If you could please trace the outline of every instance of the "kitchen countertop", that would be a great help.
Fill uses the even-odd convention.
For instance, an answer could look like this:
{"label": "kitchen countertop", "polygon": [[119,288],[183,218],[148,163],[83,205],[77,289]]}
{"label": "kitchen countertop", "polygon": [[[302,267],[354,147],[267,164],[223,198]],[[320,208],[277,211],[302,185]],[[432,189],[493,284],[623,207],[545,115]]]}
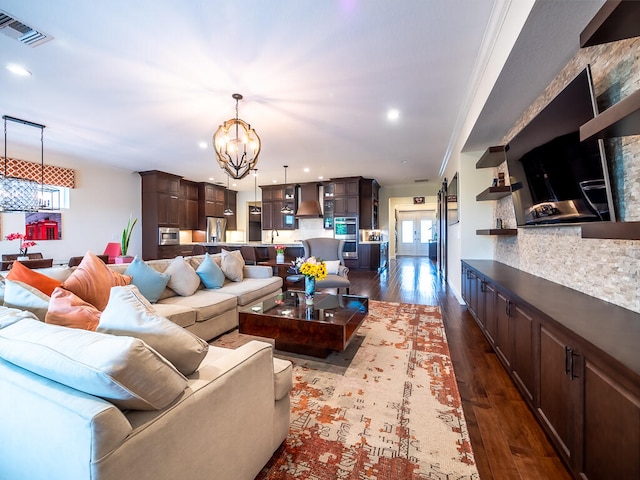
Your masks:
{"label": "kitchen countertop", "polygon": [[384,240],[380,241],[359,241],[360,244],[383,244],[388,243],[388,240]]}
{"label": "kitchen countertop", "polygon": [[282,245],[286,247],[302,247],[302,242],[286,243],[276,243],[250,242],[209,242],[207,243],[199,243],[199,245],[208,246],[217,246],[240,247],[244,246],[263,247],[274,247],[277,245]]}

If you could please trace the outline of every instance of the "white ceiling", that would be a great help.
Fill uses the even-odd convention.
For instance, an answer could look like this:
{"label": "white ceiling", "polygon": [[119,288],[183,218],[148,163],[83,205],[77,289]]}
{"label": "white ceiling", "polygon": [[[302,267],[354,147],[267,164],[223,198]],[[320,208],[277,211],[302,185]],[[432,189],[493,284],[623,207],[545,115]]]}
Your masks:
{"label": "white ceiling", "polygon": [[[356,174],[375,178],[384,186],[408,184],[425,177],[435,182],[466,92],[473,87],[471,77],[492,14],[508,0],[469,0],[342,0],[338,1],[292,0],[269,1],[259,0],[114,0],[107,2],[79,0],[1,0],[0,9],[55,39],[33,48],[0,34],[0,113],[45,124],[45,158],[71,158],[103,163],[136,171],[159,169],[197,181],[226,181],[215,160],[210,138],[220,124],[236,114],[232,93],[242,93],[238,116],[254,127],[264,143],[258,163],[259,184],[284,181],[283,165],[288,164],[288,180],[295,183]],[[473,132],[483,142],[499,140],[529,103],[501,106],[497,120],[489,110],[482,111],[487,129]],[[529,82],[527,92],[534,97],[550,82],[567,53],[550,49],[537,65],[515,65],[520,76],[530,69],[548,71]],[[561,12],[581,11],[590,18],[602,1],[544,1],[544,23],[557,7]],[[24,153],[33,138],[9,125],[7,154]],[[33,73],[30,77],[16,77],[3,67],[10,63],[21,64]],[[401,118],[393,124],[385,118],[389,108],[399,109]],[[253,190],[253,179],[239,181],[236,190]],[[574,26],[568,17],[566,29],[580,31],[586,22]],[[537,45],[523,45],[519,55],[524,55]],[[505,85],[499,94],[510,94],[510,85]],[[205,150],[197,145],[202,141],[209,143]],[[509,63],[501,76],[509,75]]]}

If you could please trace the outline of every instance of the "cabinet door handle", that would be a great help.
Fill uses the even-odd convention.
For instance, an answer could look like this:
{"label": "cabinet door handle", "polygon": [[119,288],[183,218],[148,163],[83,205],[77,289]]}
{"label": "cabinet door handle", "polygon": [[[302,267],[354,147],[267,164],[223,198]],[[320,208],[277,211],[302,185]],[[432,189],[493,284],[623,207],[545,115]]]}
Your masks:
{"label": "cabinet door handle", "polygon": [[569,359],[572,355],[572,350],[567,346],[565,346],[565,374],[569,374],[571,370],[570,369],[570,361]]}
{"label": "cabinet door handle", "polygon": [[575,367],[574,358],[579,356],[579,354],[575,353],[572,349],[570,352],[570,379],[572,380],[580,377],[577,376],[575,372]]}

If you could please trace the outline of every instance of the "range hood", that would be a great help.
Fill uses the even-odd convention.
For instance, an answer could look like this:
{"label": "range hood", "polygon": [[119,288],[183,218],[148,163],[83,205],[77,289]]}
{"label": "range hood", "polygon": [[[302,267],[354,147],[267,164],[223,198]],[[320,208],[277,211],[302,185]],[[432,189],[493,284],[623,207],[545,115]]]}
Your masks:
{"label": "range hood", "polygon": [[319,184],[315,183],[308,183],[300,185],[300,202],[297,209],[296,218],[320,218],[323,216],[319,201]]}

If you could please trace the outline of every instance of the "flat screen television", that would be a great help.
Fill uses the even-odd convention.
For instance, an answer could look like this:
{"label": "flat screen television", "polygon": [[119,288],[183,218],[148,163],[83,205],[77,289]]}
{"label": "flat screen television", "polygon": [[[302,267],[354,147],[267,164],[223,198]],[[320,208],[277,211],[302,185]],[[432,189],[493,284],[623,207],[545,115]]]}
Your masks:
{"label": "flat screen television", "polygon": [[598,114],[589,65],[576,77],[530,122],[510,141],[506,148],[507,162],[517,223],[518,226],[569,224],[600,221],[615,221],[615,216],[606,159],[602,140],[594,139],[580,142],[579,127]]}

